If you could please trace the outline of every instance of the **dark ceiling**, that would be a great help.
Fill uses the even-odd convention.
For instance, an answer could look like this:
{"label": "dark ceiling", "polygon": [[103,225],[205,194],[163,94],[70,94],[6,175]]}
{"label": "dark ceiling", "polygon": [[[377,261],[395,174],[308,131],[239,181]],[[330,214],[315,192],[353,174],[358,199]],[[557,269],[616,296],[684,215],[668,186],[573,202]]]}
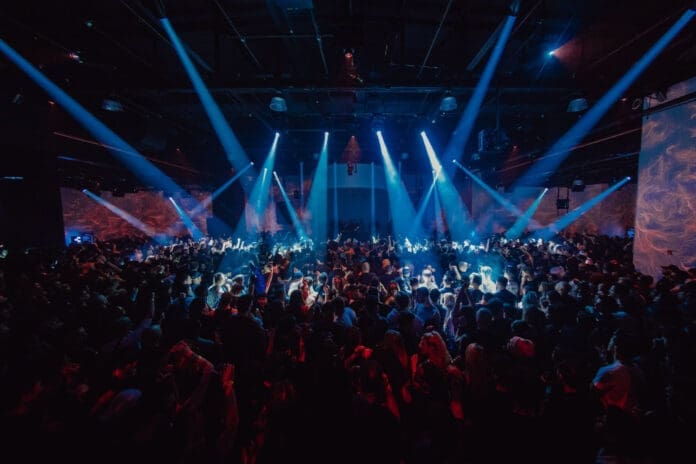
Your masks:
{"label": "dark ceiling", "polygon": [[[688,1],[569,0],[529,0],[517,2],[494,0],[191,0],[148,1],[130,0],[49,2],[26,0],[0,6],[0,36],[129,142],[184,185],[214,186],[229,173],[227,162],[199,100],[157,18],[166,14],[186,46],[203,78],[250,158],[262,163],[276,130],[281,132],[278,155],[279,171],[297,172],[300,160],[311,170],[325,130],[331,131],[329,153],[338,162],[350,136],[355,135],[362,149],[362,162],[380,161],[374,130],[383,129],[392,154],[400,157],[406,172],[417,173],[428,164],[418,133],[426,128],[436,149],[442,152],[485,66],[497,28],[511,10],[517,10],[517,20],[476,123],[463,159],[477,151],[477,132],[498,127],[504,135],[497,148],[486,154],[480,167],[485,175],[509,183],[582,115],[565,111],[571,98],[585,97],[591,105],[651,46],[688,7]],[[40,152],[49,157],[60,156],[58,167],[66,179],[81,175],[103,176],[106,183],[130,176],[116,166],[106,150],[75,138],[92,139],[60,109],[47,104],[47,97],[5,57],[0,58],[0,120],[3,151]],[[566,162],[551,182],[566,183],[578,174],[595,183],[635,172],[640,144],[641,98],[696,74],[696,20],[679,35],[621,99]],[[287,101],[287,113],[276,113],[268,107],[273,96],[281,96]],[[440,102],[447,94],[457,98],[458,109],[441,113]],[[101,109],[105,97],[123,104],[124,112],[111,112]],[[2,170],[16,170],[21,161],[11,161]],[[352,64],[345,58],[346,51],[353,53]]]}

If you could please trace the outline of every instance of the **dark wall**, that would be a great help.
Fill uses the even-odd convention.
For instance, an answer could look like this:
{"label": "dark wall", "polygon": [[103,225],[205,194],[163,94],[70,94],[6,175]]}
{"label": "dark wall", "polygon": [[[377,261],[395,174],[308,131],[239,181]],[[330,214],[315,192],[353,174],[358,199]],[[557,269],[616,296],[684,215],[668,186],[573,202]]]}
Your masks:
{"label": "dark wall", "polygon": [[[23,151],[8,147],[0,147],[3,161],[13,158],[11,162],[5,163],[0,168],[0,241],[13,248],[32,246],[43,247],[61,246],[64,242],[61,203],[57,177],[55,158],[47,153]],[[18,177],[13,181],[9,177]]]}

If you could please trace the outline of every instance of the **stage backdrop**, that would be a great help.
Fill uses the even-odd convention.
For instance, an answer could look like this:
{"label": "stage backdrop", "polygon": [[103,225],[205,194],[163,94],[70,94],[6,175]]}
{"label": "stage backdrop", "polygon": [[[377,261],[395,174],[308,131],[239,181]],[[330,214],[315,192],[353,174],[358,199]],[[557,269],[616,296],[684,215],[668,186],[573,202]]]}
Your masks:
{"label": "stage backdrop", "polygon": [[[587,212],[564,230],[569,233],[588,233],[615,236],[623,236],[634,226],[636,194],[636,184],[629,183]],[[515,217],[492,199],[489,194],[475,184],[473,190],[473,213],[479,234],[498,233],[505,232],[515,221]],[[530,230],[549,225],[568,211],[557,210],[556,203],[559,191],[555,188],[551,188],[544,197],[533,217],[529,227]],[[544,189],[524,187],[502,195],[524,212]],[[608,188],[607,184],[587,185],[583,192],[569,192],[569,210],[573,210],[602,192]],[[566,189],[561,188],[561,198],[566,198]]]}
{"label": "stage backdrop", "polygon": [[[643,118],[642,143],[639,164],[639,177],[636,216],[636,235],[634,249],[634,264],[641,272],[659,277],[662,265],[672,264],[687,268],[696,266],[696,101],[667,105],[671,102],[696,92],[696,77],[674,86],[666,91],[666,100],[647,97],[644,105],[645,109],[655,108],[654,112]],[[661,105],[672,106],[662,111],[657,108]]]}
{"label": "stage backdrop", "polygon": [[[114,213],[76,189],[61,188],[61,194],[66,245],[72,237],[84,233],[92,233],[96,239],[107,240],[130,235],[141,236],[145,234]],[[110,192],[101,192],[101,198],[130,214],[151,228],[158,234],[186,234],[185,227],[170,201],[157,191],[142,191],[115,198]],[[206,218],[211,215],[210,207],[192,219],[196,225],[203,233],[207,233]],[[188,214],[197,206],[174,195],[174,199]],[[209,196],[209,192],[193,191],[190,195],[200,202]]]}

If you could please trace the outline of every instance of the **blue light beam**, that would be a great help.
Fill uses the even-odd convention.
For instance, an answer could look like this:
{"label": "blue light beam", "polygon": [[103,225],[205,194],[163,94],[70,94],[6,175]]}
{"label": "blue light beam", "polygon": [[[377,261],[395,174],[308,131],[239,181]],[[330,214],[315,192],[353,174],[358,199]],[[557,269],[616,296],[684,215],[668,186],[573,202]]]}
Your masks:
{"label": "blue light beam", "polygon": [[453,158],[460,160],[467,143],[487,91],[512,30],[516,18],[509,15],[506,19],[497,42],[486,65],[477,85],[465,109],[445,151],[445,159],[449,159]]}
{"label": "blue light beam", "polygon": [[201,202],[192,210],[190,215],[194,217],[202,213],[207,207],[211,205],[214,200],[235,182],[248,170],[255,164],[251,161],[245,168],[238,172],[232,177],[214,191],[206,198]]}
{"label": "blue light beam", "polygon": [[480,186],[496,201],[504,208],[516,217],[521,217],[524,213],[516,206],[500,194],[472,172],[456,160],[453,160],[454,164],[467,174],[470,178]]}
{"label": "blue light beam", "polygon": [[540,230],[533,235],[541,239],[547,240],[556,234],[562,231],[567,227],[578,219],[587,212],[631,180],[631,177],[629,176],[616,183],[603,192],[586,202],[560,218],[555,222],[551,224],[544,229]]}
{"label": "blue light beam", "polygon": [[517,219],[511,228],[506,231],[506,238],[510,240],[514,240],[520,237],[531,220],[534,214],[538,208],[544,196],[548,192],[549,188],[545,188],[524,213],[524,214]]}
{"label": "blue light beam", "polygon": [[279,187],[281,194],[288,209],[295,232],[298,237],[300,241],[308,239],[305,233],[300,220],[280,180],[276,172],[274,170],[273,175]]}
{"label": "blue light beam", "polygon": [[[260,222],[255,225],[259,231],[263,230],[264,225],[260,223],[265,217],[266,208],[268,206],[271,183],[270,173],[274,170],[276,155],[280,134],[276,132],[271,146],[268,152],[262,168],[261,174],[257,179],[252,188],[249,198],[249,204],[253,209],[255,217]],[[244,229],[247,227],[244,221],[240,221],[237,232],[241,235]]]}
{"label": "blue light beam", "polygon": [[415,226],[421,224],[426,210],[428,207],[430,199],[432,196],[435,189],[440,172],[435,170],[433,173],[433,179],[428,189],[422,199],[418,209],[416,215],[414,222],[414,226],[411,231],[410,236],[415,236]]}
{"label": "blue light beam", "polygon": [[384,171],[392,219],[393,233],[396,238],[407,237],[415,228],[417,237],[422,236],[422,227],[414,222],[416,215],[415,210],[408,195],[407,191],[389,153],[381,131],[377,131],[377,135],[381,153],[384,163],[385,169]]}
{"label": "blue light beam", "polygon": [[155,238],[160,243],[164,242],[161,237],[157,237],[157,234],[154,229],[149,226],[125,211],[121,209],[97,195],[87,189],[83,189],[82,192],[90,198],[122,219],[149,237]]}
{"label": "blue light beam", "polygon": [[109,150],[111,154],[137,176],[143,183],[168,192],[175,192],[183,198],[194,201],[188,194],[169,177],[150,162],[134,148],[110,129],[37,69],[0,38],[0,51],[10,59],[56,102],[85,128],[96,139]]}
{"label": "blue light beam", "polygon": [[[468,237],[467,233],[470,227],[470,215],[459,193],[453,183],[449,174],[444,170],[430,141],[424,130],[420,134],[422,139],[432,168],[434,173],[434,182],[438,194],[435,203],[436,207],[441,206],[445,214],[445,219],[452,239],[456,241],[462,241]],[[432,186],[424,197],[418,211],[421,212],[421,219],[424,211],[433,192]],[[440,209],[436,213],[442,232],[444,227],[440,213]]]}
{"label": "blue light beam", "polygon": [[526,171],[524,175],[519,178],[515,185],[524,185],[533,184],[535,180],[554,172],[567,157],[574,146],[580,142],[608,111],[613,104],[619,100],[633,83],[674,38],[689,22],[696,14],[693,10],[687,10],[675,23],[629,70],[624,76],[601,97],[589,111],[548,150],[546,155]]}
{"label": "blue light beam", "polygon": [[182,63],[185,70],[198,95],[204,109],[210,120],[216,134],[232,166],[238,171],[242,169],[250,163],[247,155],[230,126],[227,122],[225,117],[213,98],[188,55],[181,41],[167,18],[162,18],[160,21],[165,31],[169,37],[179,58]]}
{"label": "blue light beam", "polygon": [[329,133],[324,131],[324,137],[319,159],[313,177],[307,205],[307,209],[310,215],[310,228],[315,244],[325,243],[328,231],[327,217],[328,203],[328,147]]}
{"label": "blue light beam", "polygon": [[188,230],[194,240],[199,240],[203,235],[202,233],[194,223],[189,215],[178,205],[174,199],[170,196],[171,197],[167,197],[174,207],[177,213],[181,218],[183,223]]}

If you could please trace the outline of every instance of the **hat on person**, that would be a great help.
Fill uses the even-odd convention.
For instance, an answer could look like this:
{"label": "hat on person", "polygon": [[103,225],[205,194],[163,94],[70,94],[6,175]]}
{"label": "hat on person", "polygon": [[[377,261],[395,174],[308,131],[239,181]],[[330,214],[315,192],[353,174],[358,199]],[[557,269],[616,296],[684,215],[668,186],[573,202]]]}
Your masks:
{"label": "hat on person", "polygon": [[509,350],[512,355],[519,358],[529,358],[533,357],[535,353],[535,349],[534,342],[528,339],[523,338],[518,336],[515,336],[510,339],[509,345]]}

